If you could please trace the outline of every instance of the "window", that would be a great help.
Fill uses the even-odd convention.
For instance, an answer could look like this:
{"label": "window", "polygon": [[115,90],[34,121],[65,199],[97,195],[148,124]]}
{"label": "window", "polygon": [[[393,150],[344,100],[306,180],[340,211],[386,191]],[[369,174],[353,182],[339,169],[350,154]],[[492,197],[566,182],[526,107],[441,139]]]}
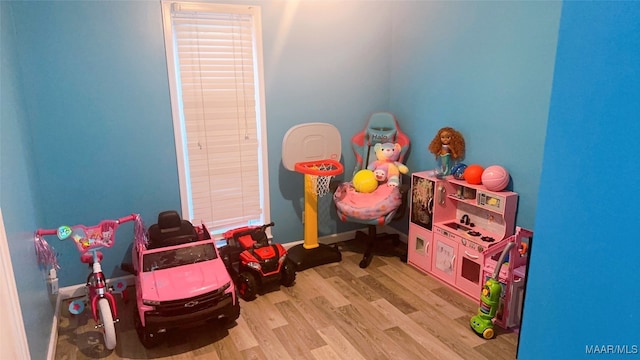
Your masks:
{"label": "window", "polygon": [[262,68],[262,51],[260,9],[255,6],[228,5],[205,3],[162,1],[162,9],[174,128],[175,135],[183,217],[195,223],[204,223],[214,235],[234,227],[264,223],[269,218],[267,155]]}

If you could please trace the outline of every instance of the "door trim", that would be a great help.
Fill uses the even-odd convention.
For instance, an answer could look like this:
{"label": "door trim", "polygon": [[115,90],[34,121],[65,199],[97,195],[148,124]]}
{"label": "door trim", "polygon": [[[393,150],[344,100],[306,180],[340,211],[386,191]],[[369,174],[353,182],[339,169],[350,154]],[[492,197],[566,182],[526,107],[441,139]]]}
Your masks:
{"label": "door trim", "polygon": [[7,238],[2,215],[2,210],[0,207],[0,290],[0,306],[2,314],[2,318],[6,319],[6,323],[1,327],[0,348],[6,358],[23,359],[30,359],[29,349],[15,280]]}

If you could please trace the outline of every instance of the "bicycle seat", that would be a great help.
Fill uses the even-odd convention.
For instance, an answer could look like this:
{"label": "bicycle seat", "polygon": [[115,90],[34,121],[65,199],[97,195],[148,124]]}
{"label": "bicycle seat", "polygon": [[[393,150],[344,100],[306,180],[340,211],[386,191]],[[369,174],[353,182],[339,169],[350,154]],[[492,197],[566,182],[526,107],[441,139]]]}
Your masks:
{"label": "bicycle seat", "polygon": [[[83,254],[82,254],[80,259],[82,263],[88,264],[90,265],[94,263],[94,257],[92,253],[88,252]],[[98,259],[99,263],[103,258],[103,253],[99,251],[96,251],[96,255]]]}

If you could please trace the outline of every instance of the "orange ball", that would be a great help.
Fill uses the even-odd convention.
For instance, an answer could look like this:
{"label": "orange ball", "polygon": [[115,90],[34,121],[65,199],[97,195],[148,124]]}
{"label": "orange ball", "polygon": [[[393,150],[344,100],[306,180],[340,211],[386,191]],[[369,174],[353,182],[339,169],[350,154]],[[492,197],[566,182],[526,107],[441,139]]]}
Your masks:
{"label": "orange ball", "polygon": [[483,167],[477,164],[470,164],[472,165],[468,165],[463,174],[464,178],[469,184],[473,184],[477,185],[482,184],[482,175],[484,171]]}

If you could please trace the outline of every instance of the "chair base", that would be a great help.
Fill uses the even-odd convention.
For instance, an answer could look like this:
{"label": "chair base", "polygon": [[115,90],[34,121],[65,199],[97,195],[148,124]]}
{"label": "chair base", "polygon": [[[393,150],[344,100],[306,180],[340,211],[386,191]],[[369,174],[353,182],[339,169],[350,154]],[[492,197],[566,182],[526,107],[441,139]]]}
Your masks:
{"label": "chair base", "polygon": [[[359,266],[361,268],[365,268],[369,266],[373,258],[373,251],[375,247],[376,242],[383,240],[391,240],[396,247],[400,242],[399,235],[395,234],[383,233],[377,234],[377,230],[375,225],[368,225],[368,234],[362,231],[356,231],[356,235],[355,239],[359,240],[363,239],[365,243],[365,248],[362,260],[360,261]],[[401,261],[407,263],[407,253],[403,252],[400,256]]]}
{"label": "chair base", "polygon": [[297,271],[302,271],[317,266],[335,262],[339,262],[343,259],[341,253],[338,248],[325,244],[321,244],[317,247],[312,249],[305,249],[302,244],[291,247],[288,251],[287,257],[294,263]]}

